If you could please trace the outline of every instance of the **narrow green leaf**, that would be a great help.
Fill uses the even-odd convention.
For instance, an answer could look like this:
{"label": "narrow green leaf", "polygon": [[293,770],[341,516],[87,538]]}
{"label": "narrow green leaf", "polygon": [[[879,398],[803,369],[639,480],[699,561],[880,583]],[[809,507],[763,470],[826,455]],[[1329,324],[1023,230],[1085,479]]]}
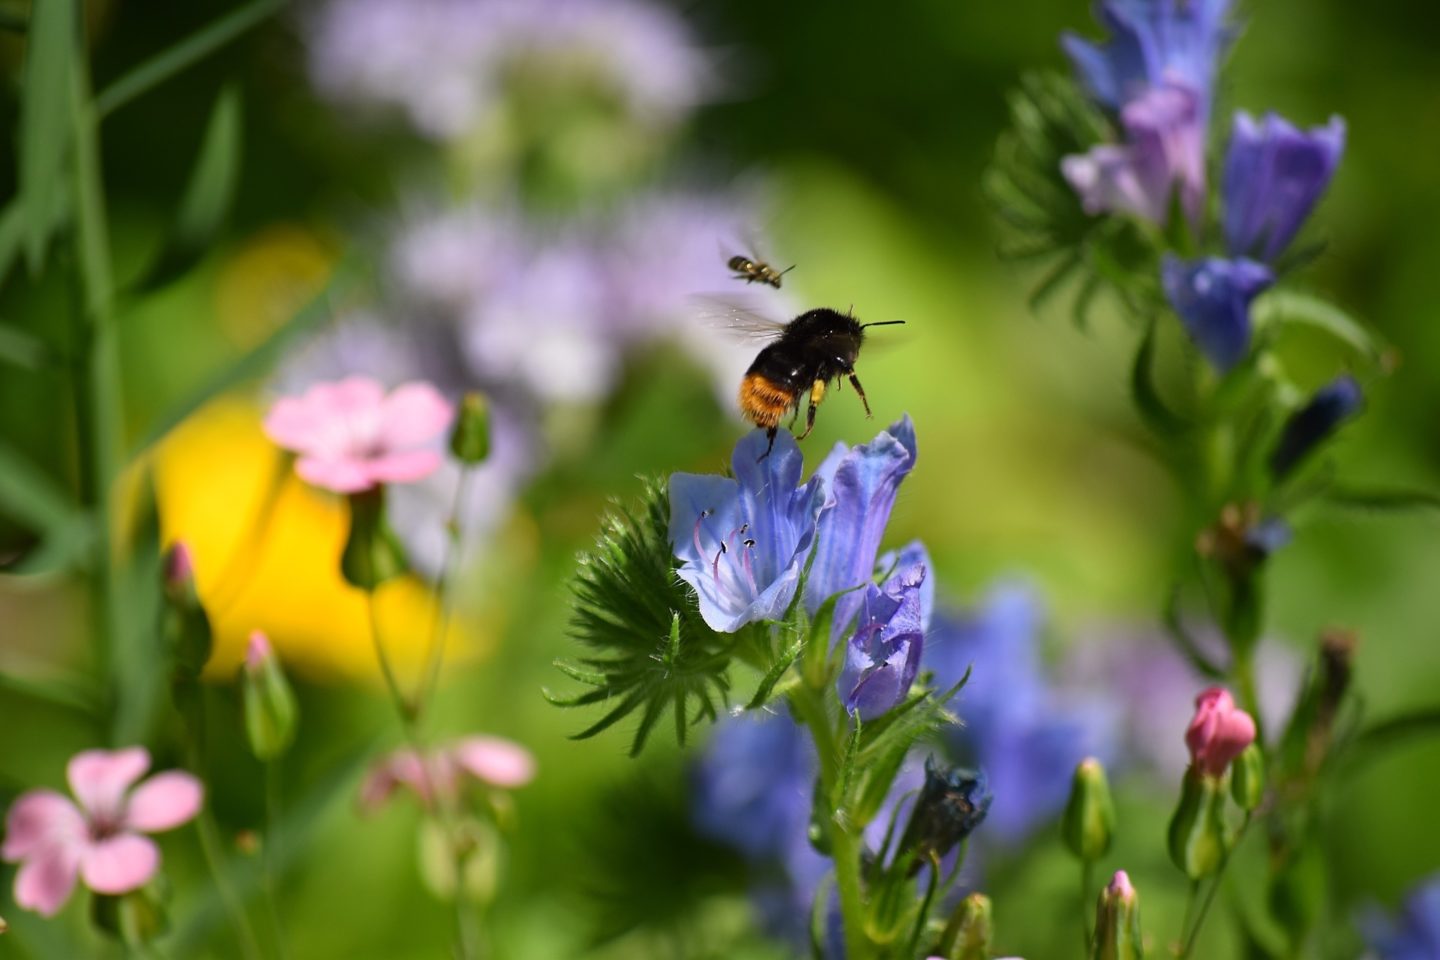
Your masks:
{"label": "narrow green leaf", "polygon": [[240,175],[242,144],[242,99],[239,87],[231,83],[221,91],[212,110],[192,172],[168,238],[139,286],[143,290],[155,289],[182,275],[201,259],[213,243],[232,207]]}
{"label": "narrow green leaf", "polygon": [[21,197],[16,197],[6,204],[0,215],[0,286],[8,276],[11,267],[20,253],[26,237],[26,211]]}
{"label": "narrow green leaf", "polygon": [[24,249],[30,273],[35,274],[43,270],[45,253],[53,226],[53,215],[62,187],[67,149],[70,142],[69,109],[69,86],[71,82],[71,60],[75,55],[78,31],[75,15],[78,4],[72,0],[47,0],[33,5],[27,45],[18,139],[19,198],[24,210]]}
{"label": "narrow green leaf", "polygon": [[43,366],[50,357],[49,348],[38,338],[24,331],[0,325],[0,360],[22,369],[34,370]]}
{"label": "narrow green leaf", "polygon": [[799,640],[786,650],[765,675],[752,698],[745,708],[747,710],[754,710],[762,708],[768,703],[777,684],[794,663],[805,648],[805,640]]}
{"label": "narrow green leaf", "polygon": [[1186,432],[1189,428],[1188,422],[1170,410],[1159,395],[1153,380],[1153,370],[1155,350],[1156,324],[1153,319],[1149,324],[1137,350],[1131,373],[1131,394],[1142,420],[1155,432],[1163,436],[1174,436]]}
{"label": "narrow green leaf", "polygon": [[1180,588],[1178,584],[1172,588],[1163,612],[1163,623],[1179,650],[1199,673],[1208,678],[1219,680],[1225,679],[1226,673],[1208,659],[1182,622],[1180,611]]}
{"label": "narrow green leaf", "polygon": [[1440,510],[1440,493],[1425,490],[1332,488],[1324,496],[1325,501],[1336,506],[1382,513],[1402,513],[1426,510]]}
{"label": "narrow green leaf", "polygon": [[1032,312],[1039,312],[1048,301],[1057,293],[1081,263],[1081,254],[1077,251],[1072,251],[1050,269],[1028,298],[1027,305]]}
{"label": "narrow green leaf", "polygon": [[99,93],[95,99],[95,111],[101,119],[209,56],[214,51],[234,40],[284,7],[284,0],[254,0],[217,20],[129,71]]}
{"label": "narrow green leaf", "polygon": [[1384,355],[1384,347],[1367,328],[1343,310],[1328,301],[1307,293],[1286,289],[1271,289],[1257,298],[1251,306],[1252,322],[1257,333],[1274,332],[1287,326],[1306,327],[1325,333],[1378,364]]}
{"label": "narrow green leaf", "polygon": [[34,531],[43,533],[61,527],[70,521],[75,514],[71,499],[61,486],[16,450],[0,442],[0,510]]}
{"label": "narrow green leaf", "polygon": [[99,714],[99,691],[77,679],[71,680],[31,678],[0,673],[0,692],[16,695],[50,704],[93,717]]}

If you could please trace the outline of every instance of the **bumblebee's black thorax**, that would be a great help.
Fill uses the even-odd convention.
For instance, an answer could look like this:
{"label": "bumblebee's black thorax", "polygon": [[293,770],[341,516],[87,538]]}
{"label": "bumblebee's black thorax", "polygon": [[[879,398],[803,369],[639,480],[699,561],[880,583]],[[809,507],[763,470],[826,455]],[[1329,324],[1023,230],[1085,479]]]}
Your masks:
{"label": "bumblebee's black thorax", "polygon": [[797,392],[810,386],[815,380],[828,381],[852,372],[863,341],[863,331],[859,322],[853,317],[828,308],[817,308],[802,314],[786,325],[779,339],[762,350],[750,367],[746,374],[759,374],[776,384]]}

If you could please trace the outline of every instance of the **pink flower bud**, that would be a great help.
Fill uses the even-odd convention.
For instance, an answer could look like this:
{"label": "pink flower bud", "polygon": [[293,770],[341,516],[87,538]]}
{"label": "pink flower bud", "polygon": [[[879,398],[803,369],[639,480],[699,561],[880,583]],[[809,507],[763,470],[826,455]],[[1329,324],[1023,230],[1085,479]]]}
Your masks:
{"label": "pink flower bud", "polygon": [[1108,895],[1119,900],[1129,900],[1135,896],[1135,890],[1125,870],[1116,871],[1106,889]]}
{"label": "pink flower bud", "polygon": [[245,670],[252,675],[257,675],[262,669],[267,660],[274,656],[274,650],[264,631],[256,630],[251,633],[247,644],[245,656]]}
{"label": "pink flower bud", "polygon": [[1196,699],[1196,712],[1185,733],[1185,741],[1191,755],[1192,765],[1204,775],[1219,777],[1225,773],[1232,761],[1256,739],[1256,726],[1250,715],[1237,707],[1231,694],[1225,688],[1213,687],[1202,692]]}
{"label": "pink flower bud", "polygon": [[176,541],[165,554],[163,575],[165,587],[173,592],[184,591],[193,583],[194,575],[193,557],[187,544],[183,541]]}

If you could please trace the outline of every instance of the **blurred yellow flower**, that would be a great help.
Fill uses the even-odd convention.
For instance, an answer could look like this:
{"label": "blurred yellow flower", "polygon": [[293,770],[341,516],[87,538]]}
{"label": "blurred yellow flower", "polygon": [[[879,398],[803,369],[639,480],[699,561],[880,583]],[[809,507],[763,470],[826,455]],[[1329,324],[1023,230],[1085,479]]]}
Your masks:
{"label": "blurred yellow flower", "polygon": [[[215,401],[178,427],[159,448],[155,459],[155,482],[163,543],[184,539],[193,554],[198,592],[211,618],[215,634],[214,652],[205,674],[214,679],[231,679],[242,661],[247,637],[254,630],[264,630],[288,667],[313,678],[375,681],[380,677],[363,593],[342,581],[338,562],[348,532],[348,508],[343,498],[310,488],[294,475],[291,461],[263,436],[258,408],[247,401],[232,398]],[[386,583],[376,594],[377,615],[385,648],[403,680],[413,685],[420,672],[433,626],[436,599],[427,584],[409,575]],[[458,617],[446,633],[447,652],[474,655],[476,646]]]}

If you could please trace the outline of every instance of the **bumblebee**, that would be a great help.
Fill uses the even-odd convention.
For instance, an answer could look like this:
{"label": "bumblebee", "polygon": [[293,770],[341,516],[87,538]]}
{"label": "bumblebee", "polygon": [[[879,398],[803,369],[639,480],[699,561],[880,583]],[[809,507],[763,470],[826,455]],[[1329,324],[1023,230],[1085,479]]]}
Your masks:
{"label": "bumblebee", "polygon": [[829,308],[817,308],[806,312],[779,328],[777,338],[761,350],[744,375],[739,392],[739,405],[746,419],[766,430],[769,442],[761,460],[770,454],[782,417],[792,411],[792,424],[797,416],[802,395],[808,390],[808,409],[805,429],[797,439],[803,439],[813,428],[817,409],[831,381],[847,378],[861,400],[868,418],[872,415],[863,389],[854,369],[867,327],[904,323],[899,321],[862,324],[851,314],[844,314]]}
{"label": "bumblebee", "polygon": [[759,282],[767,284],[777,289],[781,288],[783,275],[794,269],[794,264],[784,270],[777,271],[767,263],[749,256],[735,255],[728,259],[727,266],[734,274],[734,278],[750,283]]}

